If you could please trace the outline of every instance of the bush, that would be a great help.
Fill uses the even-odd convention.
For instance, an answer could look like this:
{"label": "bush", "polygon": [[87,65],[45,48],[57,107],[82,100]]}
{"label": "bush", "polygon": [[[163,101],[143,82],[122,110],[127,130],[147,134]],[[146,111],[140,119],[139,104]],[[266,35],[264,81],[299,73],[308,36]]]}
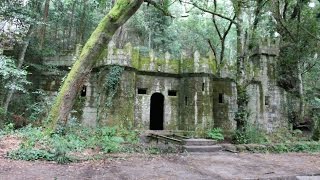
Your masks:
{"label": "bush", "polygon": [[320,140],[320,113],[316,113],[313,118],[314,124],[313,132],[312,137],[313,140],[318,141]]}
{"label": "bush", "polygon": [[74,160],[70,155],[71,152],[80,152],[86,149],[100,149],[106,153],[112,152],[116,152],[121,150],[121,144],[125,142],[126,137],[121,137],[117,135],[122,134],[129,134],[131,139],[133,137],[132,133],[125,133],[124,129],[120,130],[116,128],[105,127],[99,128],[89,128],[83,127],[78,124],[69,124],[61,133],[57,133],[50,136],[45,135],[41,127],[36,128],[29,125],[16,131],[18,135],[25,140],[20,144],[20,148],[17,150],[9,153],[8,156],[13,159],[30,160],[35,160],[42,159],[50,161],[55,161],[59,163],[66,163],[70,162]]}
{"label": "bush", "polygon": [[236,130],[236,132],[234,134],[232,140],[233,138],[234,143],[239,144],[246,144],[253,143],[262,144],[267,142],[267,137],[263,130],[258,127],[254,125],[247,125],[245,128],[245,130]]}
{"label": "bush", "polygon": [[215,140],[220,141],[224,140],[224,137],[222,133],[222,129],[220,128],[213,128],[210,132],[209,130],[207,134],[208,138]]}

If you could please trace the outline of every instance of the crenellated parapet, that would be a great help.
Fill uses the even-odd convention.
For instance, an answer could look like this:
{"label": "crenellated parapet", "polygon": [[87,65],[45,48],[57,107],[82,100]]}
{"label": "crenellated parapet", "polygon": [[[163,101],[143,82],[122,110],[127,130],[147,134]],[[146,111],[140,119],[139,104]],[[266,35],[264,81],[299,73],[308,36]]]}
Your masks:
{"label": "crenellated parapet", "polygon": [[254,50],[253,52],[253,56],[256,55],[261,55],[278,56],[279,54],[279,46],[280,40],[279,38],[275,39],[269,38],[271,37],[267,37],[265,38],[260,38],[257,44],[257,46]]}
{"label": "crenellated parapet", "polygon": [[[129,43],[124,46],[124,48],[117,48],[113,42],[110,42],[107,49],[102,53],[101,60],[97,62],[96,67],[107,66],[112,65],[116,65],[133,68],[139,71],[154,72],[159,72],[172,74],[191,73],[200,73],[215,74],[216,72],[214,56],[212,53],[208,53],[205,57],[200,55],[199,51],[195,51],[190,57],[186,52],[182,51],[180,57],[174,56],[167,52],[157,55],[155,51],[151,49],[146,52],[142,53],[139,48],[133,46]],[[76,52],[63,55],[59,55],[52,57],[48,57],[44,58],[44,64],[48,65],[59,66],[65,66],[70,67],[74,62],[79,55],[82,45],[77,45]]]}
{"label": "crenellated parapet", "polygon": [[150,50],[146,53],[141,54],[139,48],[131,47],[133,46],[129,43],[122,49],[116,48],[114,43],[110,43],[107,51],[104,56],[103,60],[98,63],[97,66],[113,65],[117,65],[134,68],[140,71],[154,72],[158,72],[174,74],[187,73],[205,73],[214,74],[215,72],[214,56],[208,52],[208,56],[202,57],[198,51],[194,52],[192,57],[188,56],[187,53],[183,52],[180,54],[180,58],[175,58],[168,52],[157,56],[154,50]]}

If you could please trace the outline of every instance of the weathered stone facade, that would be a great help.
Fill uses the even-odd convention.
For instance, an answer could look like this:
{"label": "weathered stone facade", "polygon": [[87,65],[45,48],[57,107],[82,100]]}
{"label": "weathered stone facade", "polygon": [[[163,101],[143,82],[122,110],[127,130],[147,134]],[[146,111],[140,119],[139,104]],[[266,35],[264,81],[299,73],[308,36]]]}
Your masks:
{"label": "weathered stone facade", "polygon": [[[188,57],[182,53],[181,58],[177,59],[171,58],[169,53],[165,53],[163,57],[159,57],[151,50],[148,55],[143,55],[129,44],[123,49],[117,49],[111,43],[103,58],[96,66],[84,87],[81,99],[76,113],[83,123],[88,126],[107,125],[117,125],[145,129],[202,131],[216,127],[220,127],[228,131],[234,130],[236,125],[234,119],[237,108],[236,86],[233,80],[228,78],[219,78],[215,76],[214,57],[209,54],[204,58],[196,51],[192,57]],[[250,71],[253,81],[248,87],[250,116],[250,121],[259,125],[269,131],[284,125],[285,112],[283,108],[285,101],[285,92],[277,86],[274,76],[274,63],[278,53],[274,45],[264,43],[260,45],[253,57]],[[112,105],[106,106],[109,97],[105,94],[106,88],[105,80],[113,66],[119,66],[124,68],[120,75],[120,80],[116,87],[116,91],[112,98]],[[42,88],[51,91],[57,91],[58,80],[52,80],[53,74],[43,74],[39,81]],[[63,57],[47,58],[44,63],[66,68],[73,63],[73,56],[65,56]]]}

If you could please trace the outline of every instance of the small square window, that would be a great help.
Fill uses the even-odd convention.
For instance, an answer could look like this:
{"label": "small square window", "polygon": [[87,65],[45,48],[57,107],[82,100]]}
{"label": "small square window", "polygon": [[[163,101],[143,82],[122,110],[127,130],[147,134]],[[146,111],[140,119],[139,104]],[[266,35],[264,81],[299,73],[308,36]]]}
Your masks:
{"label": "small square window", "polygon": [[269,96],[265,96],[265,105],[269,105],[270,103],[270,97]]}
{"label": "small square window", "polygon": [[83,85],[85,86],[82,86],[82,87],[80,95],[82,97],[86,97],[87,90],[87,86]]}
{"label": "small square window", "polygon": [[224,98],[222,93],[219,93],[219,103],[224,103]]}
{"label": "small square window", "polygon": [[168,92],[168,96],[177,96],[177,91],[173,90],[169,90]]}
{"label": "small square window", "polygon": [[138,88],[138,94],[147,94],[147,89]]}

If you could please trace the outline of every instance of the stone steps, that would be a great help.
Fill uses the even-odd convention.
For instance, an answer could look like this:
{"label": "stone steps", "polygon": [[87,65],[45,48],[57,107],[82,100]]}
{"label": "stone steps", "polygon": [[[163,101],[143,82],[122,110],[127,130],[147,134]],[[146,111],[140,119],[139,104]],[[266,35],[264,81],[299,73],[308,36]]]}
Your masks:
{"label": "stone steps", "polygon": [[183,146],[184,150],[188,152],[216,152],[222,150],[222,147],[218,145],[212,145],[208,146]]}
{"label": "stone steps", "polygon": [[217,142],[213,140],[205,139],[184,139],[183,142],[184,142],[183,149],[188,152],[216,152],[222,150],[222,148],[220,145],[216,145]]}
{"label": "stone steps", "polygon": [[213,140],[205,139],[184,139],[183,142],[184,140],[184,145],[189,146],[206,146],[215,145],[217,142]]}

